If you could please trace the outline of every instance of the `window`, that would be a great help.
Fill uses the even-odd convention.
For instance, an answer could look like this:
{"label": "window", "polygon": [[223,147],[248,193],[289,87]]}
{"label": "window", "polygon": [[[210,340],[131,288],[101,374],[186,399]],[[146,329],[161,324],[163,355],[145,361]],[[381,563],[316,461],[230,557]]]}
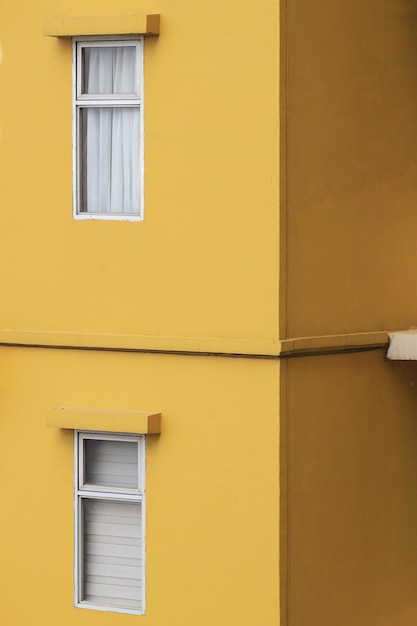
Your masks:
{"label": "window", "polygon": [[74,40],[74,180],[74,214],[76,218],[93,219],[141,219],[143,212],[143,96],[142,78],[143,38],[132,40]]}
{"label": "window", "polygon": [[76,558],[75,605],[81,607],[141,614],[144,610],[144,482],[145,452],[144,437],[93,433],[75,431],[76,493],[75,517],[76,537]]}

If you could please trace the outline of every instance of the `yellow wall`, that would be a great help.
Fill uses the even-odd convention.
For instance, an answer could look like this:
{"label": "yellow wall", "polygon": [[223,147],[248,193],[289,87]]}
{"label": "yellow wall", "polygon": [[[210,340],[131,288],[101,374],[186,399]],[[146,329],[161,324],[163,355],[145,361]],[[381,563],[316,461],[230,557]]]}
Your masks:
{"label": "yellow wall", "polygon": [[[2,602],[1,613],[2,623],[17,626],[36,620],[46,624],[130,624],[194,626],[215,623],[248,626],[257,623],[276,626],[278,614],[278,363],[271,361],[174,356],[118,354],[10,348],[2,348],[0,355],[1,384],[0,459],[2,506],[0,541]],[[140,617],[73,608],[73,432],[44,427],[47,410],[58,403],[87,407],[162,410],[162,434],[147,437],[146,499],[146,615]]]}
{"label": "yellow wall", "polygon": [[349,626],[354,623],[363,626],[404,626],[417,621],[416,585],[417,567],[416,525],[417,521],[417,474],[416,469],[417,447],[417,369],[414,363],[387,363],[381,350],[360,354],[318,356],[306,359],[293,359],[287,364],[289,393],[286,424],[287,438],[288,505],[285,514],[288,533],[288,576],[287,580],[288,622],[291,626]]}
{"label": "yellow wall", "polygon": [[416,324],[417,291],[409,288],[415,277],[415,234],[417,227],[417,214],[415,207],[417,109],[416,46],[417,19],[413,3],[408,0],[370,0],[360,3],[349,0],[326,0],[293,2],[286,0],[283,4],[287,6],[286,37],[288,52],[288,68],[285,100],[288,109],[282,125],[287,127],[287,277],[287,332],[290,337],[403,328]]}
{"label": "yellow wall", "polygon": [[416,583],[417,567],[416,521],[417,431],[416,364],[387,363],[382,345],[385,329],[405,329],[416,324],[417,296],[415,284],[417,215],[416,207],[417,61],[417,16],[414,3],[404,0],[369,0],[363,3],[350,0],[283,0],[282,127],[284,133],[282,169],[285,179],[282,189],[282,335],[293,354],[297,346],[311,356],[289,359],[282,368],[282,513],[282,623],[291,626],[404,626],[417,623]]}
{"label": "yellow wall", "polygon": [[[0,249],[0,263],[14,269],[3,276],[1,328],[74,332],[192,337],[277,338],[278,284],[278,3],[270,2],[173,1],[46,1],[32,3],[19,0],[0,7],[0,41],[2,46],[0,119],[2,196],[0,210],[3,229],[9,232]],[[72,220],[71,104],[71,42],[43,36],[43,18],[52,15],[127,14],[145,12],[161,13],[161,36],[145,40],[145,220],[139,224]]]}
{"label": "yellow wall", "polygon": [[[1,613],[3,622],[15,626],[37,619],[47,624],[104,624],[135,623],[141,620],[149,626],[209,624],[214,623],[248,626],[256,622],[276,626],[278,613],[278,412],[276,402],[278,391],[278,363],[266,361],[101,353],[3,348],[1,352],[1,440],[2,510],[0,544],[2,559],[1,585],[4,591]],[[90,407],[162,409],[162,435],[147,437],[146,500],[146,615],[142,617],[73,608],[73,432],[44,427],[47,409],[59,403]]]}
{"label": "yellow wall", "polygon": [[[105,625],[145,623],[149,626],[276,625],[278,621],[278,427],[279,367],[277,360],[5,347],[4,342],[92,346],[218,352],[273,352],[278,333],[278,3],[265,0],[238,2],[176,0],[144,1],[43,0],[32,3],[19,0],[0,4],[0,291],[0,461],[2,512],[0,523],[1,585],[1,623],[17,626],[27,623]],[[53,15],[128,14],[142,12],[161,13],[160,36],[145,41],[145,221],[138,223],[75,221],[72,216],[71,42],[43,36],[43,18]],[[146,616],[134,616],[73,608],[73,438],[71,432],[45,427],[47,412],[56,405],[92,408],[161,411],[162,435],[147,437]]]}

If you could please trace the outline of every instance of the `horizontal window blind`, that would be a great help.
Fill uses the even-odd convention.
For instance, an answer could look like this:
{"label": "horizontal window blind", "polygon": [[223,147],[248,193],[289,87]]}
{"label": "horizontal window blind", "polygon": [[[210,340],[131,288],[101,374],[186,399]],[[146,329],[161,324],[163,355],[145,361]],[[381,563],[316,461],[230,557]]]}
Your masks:
{"label": "horizontal window blind", "polygon": [[138,488],[138,444],[134,442],[91,439],[85,439],[84,443],[85,447],[85,483],[92,485],[122,488]]}
{"label": "horizontal window blind", "polygon": [[141,502],[128,502],[83,498],[83,534],[84,538],[83,555],[83,600],[92,603],[141,609],[141,574],[142,570],[141,547]]}

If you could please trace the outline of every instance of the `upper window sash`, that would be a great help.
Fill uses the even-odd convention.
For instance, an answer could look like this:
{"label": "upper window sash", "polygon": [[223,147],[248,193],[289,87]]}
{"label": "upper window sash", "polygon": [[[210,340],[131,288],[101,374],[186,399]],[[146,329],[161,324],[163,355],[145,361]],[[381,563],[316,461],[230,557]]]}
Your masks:
{"label": "upper window sash", "polygon": [[[111,435],[92,433],[79,433],[78,450],[79,448],[78,461],[78,489],[81,495],[82,492],[124,495],[122,494],[141,496],[143,495],[143,458],[144,452],[143,441],[141,437],[137,437],[118,435]],[[89,446],[89,442],[96,442],[99,447],[97,451],[101,458],[97,460],[103,465],[105,462],[105,456],[101,455],[100,447],[102,443],[107,441],[110,445],[117,442],[129,444],[130,452],[135,457],[134,461],[136,465],[136,473],[134,477],[134,484],[113,484],[102,480],[98,481],[92,480],[91,470],[96,470],[93,459],[87,455],[94,453],[93,446]],[[127,452],[122,445],[121,454],[125,455]]]}
{"label": "upper window sash", "polygon": [[[141,70],[142,64],[142,38],[134,41],[128,40],[106,41],[76,41],[76,101],[85,103],[93,101],[97,102],[114,101],[133,101],[139,104],[142,96]],[[105,55],[104,61],[109,64],[108,72],[96,72],[94,77],[106,74],[108,83],[99,86],[93,78],[93,86],[89,85],[89,72],[93,69],[91,65],[103,63],[103,54],[100,60],[99,50]],[[115,77],[120,76],[115,67],[123,56],[124,70],[123,80],[118,79],[115,84],[110,84]]]}

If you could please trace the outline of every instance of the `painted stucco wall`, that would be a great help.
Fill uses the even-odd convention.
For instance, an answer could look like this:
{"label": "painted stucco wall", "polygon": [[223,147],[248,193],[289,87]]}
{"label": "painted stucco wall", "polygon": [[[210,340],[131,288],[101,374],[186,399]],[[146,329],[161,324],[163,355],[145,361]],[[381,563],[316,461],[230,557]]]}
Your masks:
{"label": "painted stucco wall", "polygon": [[285,179],[282,192],[285,226],[283,230],[282,337],[313,348],[309,355],[288,359],[283,367],[282,428],[283,544],[283,622],[289,626],[407,625],[417,622],[417,557],[416,524],[417,428],[416,365],[387,362],[384,349],[373,350],[378,331],[416,326],[417,297],[415,288],[417,213],[416,209],[417,57],[417,4],[409,0],[371,0],[361,3],[348,0],[320,0],[316,2],[287,0],[282,3],[284,49],[283,72],[282,127],[285,136],[282,169]]}
{"label": "painted stucco wall", "polygon": [[417,130],[417,9],[415,1],[370,0],[360,3],[350,0],[320,0],[316,2],[286,0],[285,38],[287,43],[286,115],[283,124],[287,133],[286,189],[288,238],[287,257],[288,336],[294,337],[388,329],[402,329],[416,324],[417,292],[409,288],[415,281],[416,186],[417,168],[415,141]]}
{"label": "painted stucco wall", "polygon": [[285,512],[288,534],[287,623],[292,626],[333,625],[347,626],[354,623],[364,626],[405,626],[417,621],[417,543],[415,530],[417,522],[417,391],[417,366],[413,363],[388,363],[381,350],[360,354],[332,355],[293,359],[288,364],[287,444],[288,506]]}
{"label": "painted stucco wall", "polygon": [[[19,0],[2,4],[0,11],[1,73],[2,96],[0,105],[2,197],[0,209],[3,229],[9,234],[1,242],[0,263],[14,269],[3,276],[1,328],[88,333],[145,335],[162,337],[277,338],[278,294],[278,2],[234,2],[151,1],[38,1],[34,3]],[[143,12],[161,13],[160,37],[146,39],[144,57],[145,161],[145,220],[139,224],[75,221],[72,217],[72,42],[43,36],[43,18],[52,15],[130,14]]]}
{"label": "painted stucco wall", "polygon": [[[0,612],[3,624],[15,626],[31,622],[96,625],[144,624],[151,626],[166,624],[182,626],[221,624],[250,626],[254,623],[276,626],[278,618],[278,378],[278,363],[271,361],[176,356],[111,354],[13,348],[3,348],[0,353],[1,443],[0,463],[2,502],[0,542],[2,595]],[[73,607],[73,495],[74,485],[72,432],[45,427],[45,415],[51,406],[61,404],[87,407],[162,410],[162,434],[146,437],[146,611],[144,616],[124,615]]]}
{"label": "painted stucco wall", "polygon": [[[245,358],[247,353],[273,356],[278,336],[278,63],[278,3],[269,0],[237,2],[175,0],[171,1],[19,0],[0,5],[0,290],[0,464],[2,504],[0,527],[0,621],[8,626],[19,626],[34,621],[46,624],[146,624],[150,626],[179,625],[276,626],[279,618],[278,428],[279,366],[277,360]],[[53,15],[133,14],[142,12],[161,13],[160,37],[145,40],[145,201],[143,223],[75,221],[72,216],[72,42],[43,36],[43,18]],[[162,435],[147,437],[146,584],[146,614],[137,616],[78,609],[73,607],[74,532],[73,505],[74,477],[72,432],[45,427],[47,411],[56,406],[161,411]],[[167,354],[172,350],[224,354],[220,357]],[[163,351],[157,354],[117,352],[118,348]],[[32,347],[6,347],[6,343],[28,344]],[[228,358],[228,352],[242,353],[244,358]],[[64,349],[76,346],[100,350]]]}

